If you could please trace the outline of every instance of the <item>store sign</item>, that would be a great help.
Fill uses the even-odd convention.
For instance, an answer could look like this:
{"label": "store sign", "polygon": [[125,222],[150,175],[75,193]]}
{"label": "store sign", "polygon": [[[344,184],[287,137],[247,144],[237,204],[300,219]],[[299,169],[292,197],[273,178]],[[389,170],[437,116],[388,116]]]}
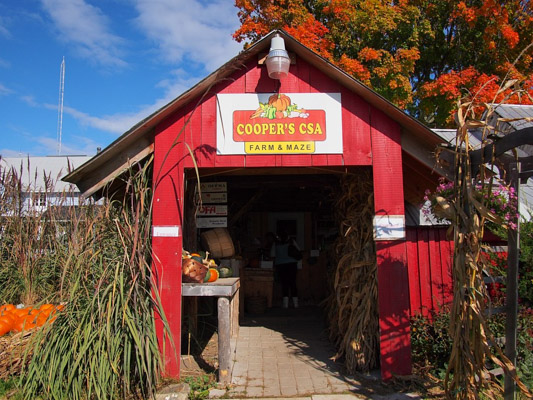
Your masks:
{"label": "store sign", "polygon": [[198,210],[197,215],[200,216],[227,216],[227,205],[204,205]]}
{"label": "store sign", "polygon": [[201,183],[200,184],[200,188],[201,192],[227,192],[227,183],[225,182],[203,182]]}
{"label": "store sign", "polygon": [[227,193],[225,192],[220,192],[206,193],[202,192],[201,195],[202,203],[211,203],[209,204],[216,203],[226,203],[227,201]]}
{"label": "store sign", "polygon": [[197,228],[223,228],[227,227],[227,217],[208,217],[206,218],[197,218],[196,223]]}
{"label": "store sign", "polygon": [[343,152],[342,143],[342,126],[341,97],[340,93],[309,93],[277,94],[217,94],[218,111],[217,116],[217,154],[339,154]]}

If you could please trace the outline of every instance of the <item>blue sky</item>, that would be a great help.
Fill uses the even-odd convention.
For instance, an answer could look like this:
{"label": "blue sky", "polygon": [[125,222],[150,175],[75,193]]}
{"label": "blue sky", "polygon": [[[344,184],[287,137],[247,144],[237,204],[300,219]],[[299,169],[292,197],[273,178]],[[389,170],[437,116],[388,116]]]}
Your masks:
{"label": "blue sky", "polygon": [[136,123],[167,103],[239,53],[243,46],[233,41],[231,34],[240,26],[233,0],[0,0],[0,155],[4,157],[23,155],[54,155],[58,153],[57,138],[60,67],[63,56],[66,64],[61,154],[95,154],[97,147],[105,147]]}

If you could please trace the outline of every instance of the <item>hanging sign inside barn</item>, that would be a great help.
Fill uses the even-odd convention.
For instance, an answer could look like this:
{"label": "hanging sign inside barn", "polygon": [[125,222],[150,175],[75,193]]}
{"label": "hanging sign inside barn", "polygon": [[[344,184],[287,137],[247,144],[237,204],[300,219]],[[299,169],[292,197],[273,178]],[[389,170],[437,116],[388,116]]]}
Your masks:
{"label": "hanging sign inside barn", "polygon": [[274,93],[262,94],[217,94],[218,111],[217,116],[217,154],[223,155],[228,154],[338,154],[343,153],[342,142],[342,126],[341,97],[340,93],[294,93],[290,94]]}

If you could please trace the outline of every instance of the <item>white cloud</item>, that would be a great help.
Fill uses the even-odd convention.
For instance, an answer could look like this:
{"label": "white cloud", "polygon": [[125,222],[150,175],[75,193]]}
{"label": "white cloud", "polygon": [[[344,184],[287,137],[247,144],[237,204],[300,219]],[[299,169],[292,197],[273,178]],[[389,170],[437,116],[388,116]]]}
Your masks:
{"label": "white cloud", "polygon": [[138,25],[148,37],[155,41],[160,48],[162,56],[172,62],[179,62],[186,58],[204,65],[208,71],[212,71],[236,55],[242,49],[241,45],[232,40],[231,35],[239,26],[236,8],[226,0],[216,0],[204,5],[198,0],[160,0],[156,2],[152,0],[135,0],[136,8],[139,14],[137,21]]}
{"label": "white cloud", "polygon": [[[163,96],[152,104],[142,106],[141,108],[134,112],[128,113],[119,113],[101,116],[95,116],[71,107],[64,106],[64,113],[69,115],[78,121],[80,124],[106,132],[117,134],[121,134],[127,131],[136,124],[164,106],[187,90],[195,85],[199,79],[198,77],[192,77],[182,70],[178,69],[170,73],[173,79],[166,79],[158,83],[157,86],[163,88],[165,92]],[[42,104],[45,108],[58,111],[57,105],[49,104]],[[29,103],[32,98],[28,97],[27,102]],[[32,105],[38,106],[34,102]]]}
{"label": "white cloud", "polygon": [[84,0],[41,0],[42,5],[45,10],[50,16],[58,33],[58,39],[69,44],[73,44],[76,50],[81,56],[104,66],[111,67],[122,67],[127,64],[120,58],[121,54],[120,47],[124,41],[120,38],[112,33],[109,28],[110,21],[98,8],[86,3]]}
{"label": "white cloud", "polygon": [[0,83],[0,96],[7,95],[13,92],[11,90]]}
{"label": "white cloud", "polygon": [[[96,154],[96,149],[101,146],[92,140],[85,137],[75,136],[69,136],[70,142],[62,142],[61,149],[61,155],[92,155]],[[58,144],[57,140],[47,137],[36,137],[35,140],[40,146],[42,154],[57,154],[58,148]]]}
{"label": "white cloud", "polygon": [[0,35],[6,37],[10,37],[11,35],[9,31],[6,26],[6,20],[1,15],[0,18]]}
{"label": "white cloud", "polygon": [[34,96],[32,95],[25,95],[20,97],[20,99],[26,103],[28,105],[32,107],[38,107],[39,105],[35,100]]}

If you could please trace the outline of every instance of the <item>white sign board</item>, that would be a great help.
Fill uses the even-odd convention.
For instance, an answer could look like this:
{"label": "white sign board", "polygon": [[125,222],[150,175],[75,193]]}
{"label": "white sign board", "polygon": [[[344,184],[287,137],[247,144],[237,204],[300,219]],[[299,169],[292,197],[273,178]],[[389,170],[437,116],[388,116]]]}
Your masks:
{"label": "white sign board", "polygon": [[206,182],[204,183],[200,183],[200,188],[201,192],[227,192],[227,183],[225,182]]}
{"label": "white sign board", "polygon": [[152,233],[154,238],[155,237],[179,237],[180,235],[180,226],[153,226]]}
{"label": "white sign board", "polygon": [[202,218],[197,218],[196,220],[196,224],[197,228],[223,228],[227,227],[227,217],[206,217]]}
{"label": "white sign board", "polygon": [[202,199],[202,203],[212,204],[215,203],[227,203],[227,194],[226,192],[222,192],[218,193],[217,192],[211,193],[206,193],[202,192],[201,195]]}
{"label": "white sign board", "polygon": [[375,215],[374,218],[374,240],[398,240],[405,239],[405,215]]}
{"label": "white sign board", "polygon": [[203,205],[198,211],[197,215],[200,216],[227,216],[227,205]]}
{"label": "white sign board", "polygon": [[217,94],[217,154],[223,155],[232,154],[343,154],[343,146],[341,93],[247,93],[245,94]]}

